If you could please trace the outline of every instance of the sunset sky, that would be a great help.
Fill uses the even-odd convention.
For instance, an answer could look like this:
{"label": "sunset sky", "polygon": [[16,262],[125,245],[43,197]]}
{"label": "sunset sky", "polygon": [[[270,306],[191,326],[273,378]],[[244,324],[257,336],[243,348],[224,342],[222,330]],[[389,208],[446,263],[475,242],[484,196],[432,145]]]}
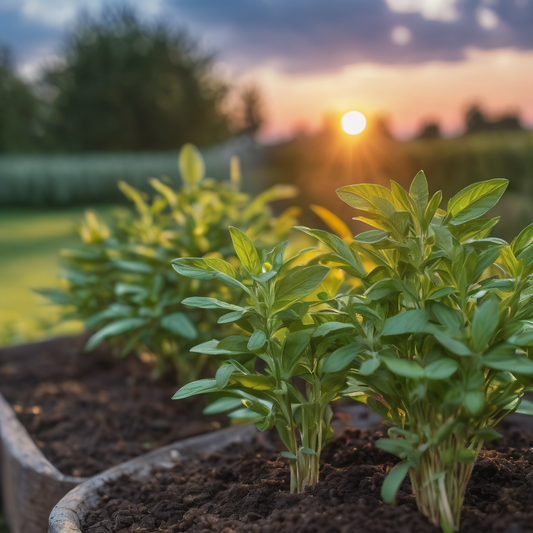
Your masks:
{"label": "sunset sky", "polygon": [[[216,53],[218,73],[233,82],[255,81],[262,89],[269,121],[263,133],[264,140],[278,140],[299,129],[317,129],[328,112],[358,109],[366,113],[386,115],[395,133],[404,136],[412,135],[424,120],[437,119],[450,134],[460,131],[465,106],[478,101],[493,115],[519,110],[525,124],[533,127],[533,0],[149,0],[128,1],[145,19],[163,19],[168,23],[189,28],[205,49]],[[56,59],[65,30],[71,26],[81,8],[96,13],[105,2],[98,0],[0,0],[0,42],[13,48],[20,72],[27,77],[35,77],[42,63]]]}

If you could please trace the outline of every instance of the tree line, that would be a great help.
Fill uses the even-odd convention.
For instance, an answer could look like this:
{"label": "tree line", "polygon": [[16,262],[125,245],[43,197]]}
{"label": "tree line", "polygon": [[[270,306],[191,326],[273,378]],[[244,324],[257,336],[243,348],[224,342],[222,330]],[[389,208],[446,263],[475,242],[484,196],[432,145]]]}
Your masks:
{"label": "tree line", "polygon": [[254,136],[265,120],[259,90],[253,85],[237,88],[216,73],[214,56],[202,50],[193,37],[185,29],[176,29],[163,22],[144,22],[130,7],[105,8],[98,16],[80,15],[73,29],[65,36],[58,60],[45,66],[35,81],[27,82],[17,74],[12,54],[4,47],[0,52],[0,153],[169,150],[191,141],[202,146],[221,142],[237,135]]}

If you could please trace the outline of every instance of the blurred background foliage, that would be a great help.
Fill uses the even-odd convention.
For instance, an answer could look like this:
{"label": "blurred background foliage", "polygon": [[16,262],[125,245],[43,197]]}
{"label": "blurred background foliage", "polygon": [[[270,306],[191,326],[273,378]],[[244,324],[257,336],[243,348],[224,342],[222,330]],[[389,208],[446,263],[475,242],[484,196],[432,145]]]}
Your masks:
{"label": "blurred background foliage", "polygon": [[133,9],[122,7],[107,7],[97,16],[81,15],[67,33],[56,60],[49,62],[35,79],[25,80],[17,72],[12,54],[5,47],[0,54],[0,345],[27,341],[46,335],[79,330],[79,322],[58,325],[58,310],[30,291],[30,287],[56,285],[58,250],[78,243],[75,227],[87,207],[96,206],[105,219],[124,199],[116,185],[120,179],[148,193],[150,177],[177,177],[177,152],[185,141],[199,145],[206,160],[208,175],[220,180],[228,178],[228,161],[233,154],[242,157],[244,191],[255,194],[276,183],[295,184],[301,192],[295,203],[302,207],[302,224],[319,227],[322,223],[309,207],[313,203],[325,206],[350,223],[352,214],[333,192],[336,187],[359,182],[386,183],[392,178],[406,186],[419,169],[425,169],[432,191],[442,189],[445,199],[472,182],[498,177],[509,178],[510,188],[494,214],[503,216],[496,234],[509,240],[525,225],[532,222],[533,132],[524,130],[517,113],[489,119],[481,105],[472,105],[465,111],[462,135],[443,139],[438,121],[424,123],[412,140],[395,139],[382,117],[369,117],[366,131],[352,138],[340,130],[340,115],[325,117],[321,132],[295,134],[291,140],[264,146],[256,140],[268,118],[260,87],[249,80],[244,84],[232,83],[215,68],[215,56],[204,51],[194,36],[182,29],[141,19]]}

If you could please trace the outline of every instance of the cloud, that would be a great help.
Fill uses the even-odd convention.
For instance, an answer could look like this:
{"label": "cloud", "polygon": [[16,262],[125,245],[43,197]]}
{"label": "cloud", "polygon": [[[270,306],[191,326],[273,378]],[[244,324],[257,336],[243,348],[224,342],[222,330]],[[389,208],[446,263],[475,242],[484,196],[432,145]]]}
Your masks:
{"label": "cloud", "polygon": [[[353,63],[374,62],[386,64],[408,64],[435,60],[450,61],[464,61],[467,48],[476,48],[486,50],[507,47],[518,49],[533,49],[533,0],[327,0],[235,0],[222,2],[218,0],[167,0],[166,10],[178,20],[186,21],[206,35],[207,42],[226,59],[245,69],[264,63],[275,64],[287,73],[320,69],[336,69]],[[398,38],[398,27],[404,28],[402,39]]]}
{"label": "cloud", "polygon": [[261,65],[269,65],[287,73],[337,70],[348,65],[361,63],[412,64],[434,61],[464,61],[468,49],[487,50],[505,48],[520,50],[533,50],[533,0],[224,0],[0,0],[0,40],[12,46],[20,60],[28,62],[44,55],[46,50],[58,49],[65,29],[82,8],[96,14],[103,5],[126,3],[138,9],[142,17],[163,19],[168,25],[189,27],[207,49],[216,53],[219,60],[229,63],[241,73]]}
{"label": "cloud", "polygon": [[[106,5],[113,3],[106,0],[4,0],[0,2],[0,11],[5,10],[18,11],[25,19],[40,23],[50,27],[56,27],[61,28],[67,23],[75,19],[80,11],[87,11],[93,13],[98,12]],[[142,14],[148,16],[156,16],[160,14],[164,0],[152,0],[148,1],[138,0],[129,0],[128,4],[133,6]]]}

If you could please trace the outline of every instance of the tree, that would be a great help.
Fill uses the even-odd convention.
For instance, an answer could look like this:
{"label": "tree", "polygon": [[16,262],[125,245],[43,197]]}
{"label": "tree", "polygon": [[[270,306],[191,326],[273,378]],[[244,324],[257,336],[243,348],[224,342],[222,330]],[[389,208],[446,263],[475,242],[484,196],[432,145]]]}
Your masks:
{"label": "tree", "polygon": [[223,140],[229,136],[228,118],[220,109],[227,90],[226,86],[212,74],[213,57],[203,53],[184,30],[173,30],[163,23],[142,23],[134,11],[127,7],[104,9],[99,17],[81,16],[72,32],[66,38],[62,60],[45,70],[44,83],[50,94],[55,94],[47,128],[57,149],[72,151],[95,150],[156,150],[175,149],[188,140],[202,146]]}
{"label": "tree", "polygon": [[254,84],[249,84],[242,89],[240,96],[240,104],[241,108],[240,119],[236,129],[239,135],[245,135],[254,138],[265,122],[262,100],[261,94],[259,88]]}
{"label": "tree", "polygon": [[32,92],[31,87],[18,77],[14,69],[10,51],[5,48],[0,48],[0,153],[26,152],[34,149],[38,134],[38,122],[39,102]]}
{"label": "tree", "polygon": [[438,139],[442,137],[439,122],[428,122],[423,124],[416,138],[425,140],[432,139]]}
{"label": "tree", "polygon": [[499,117],[494,120],[488,120],[480,106],[474,104],[465,112],[465,134],[469,134],[490,131],[523,130],[518,113],[510,113]]}

